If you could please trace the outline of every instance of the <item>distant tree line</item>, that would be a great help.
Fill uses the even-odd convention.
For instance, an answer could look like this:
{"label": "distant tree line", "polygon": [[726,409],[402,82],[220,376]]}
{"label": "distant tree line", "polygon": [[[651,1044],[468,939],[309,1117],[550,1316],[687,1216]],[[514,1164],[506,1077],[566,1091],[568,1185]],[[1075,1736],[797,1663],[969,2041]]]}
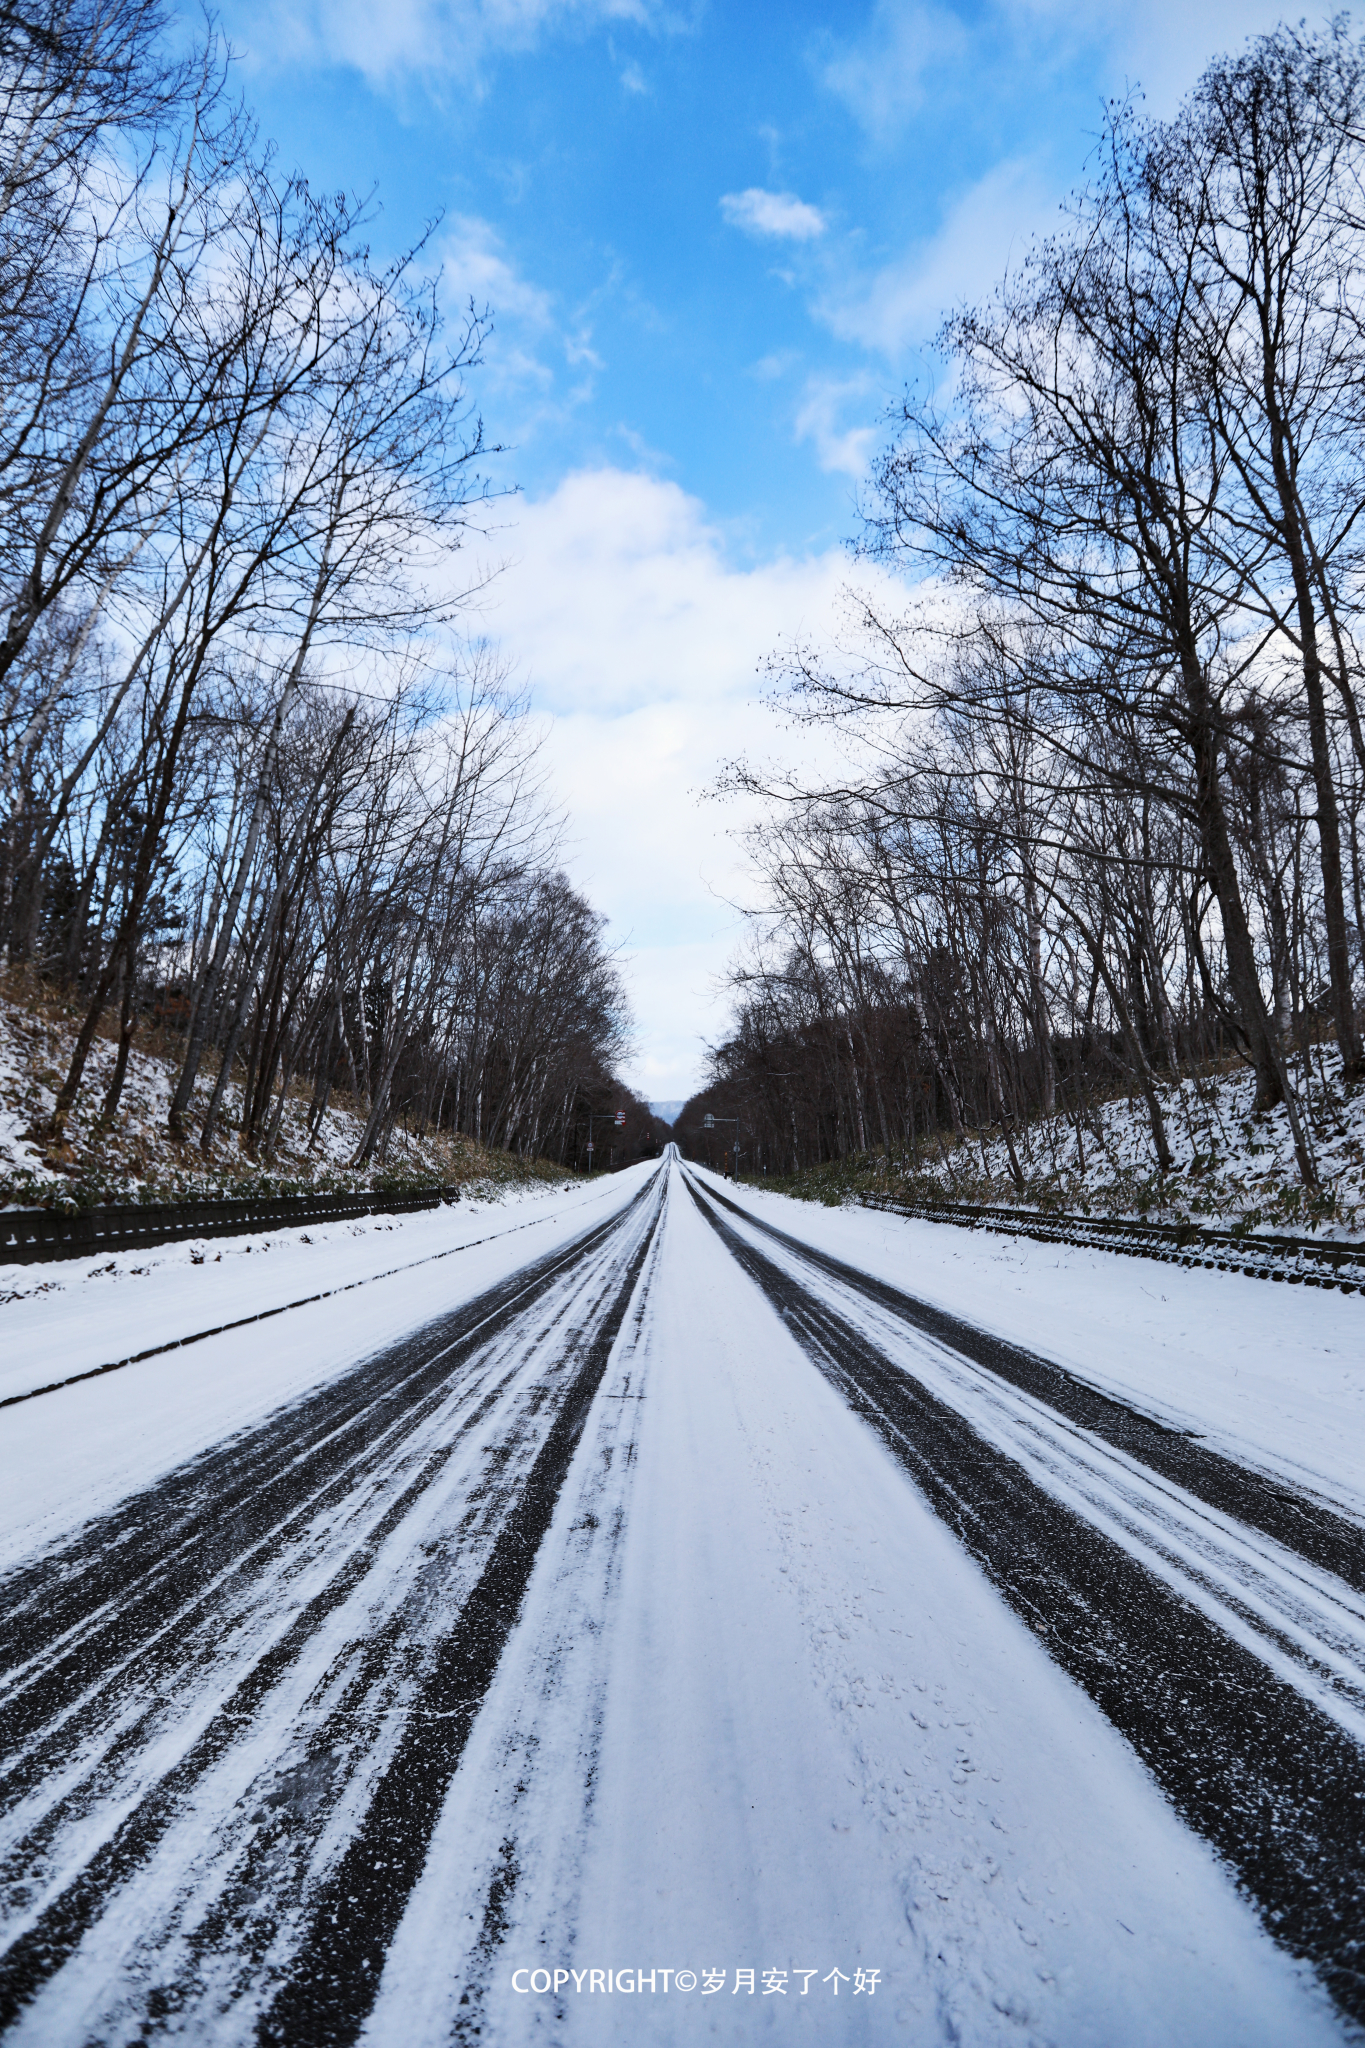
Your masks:
{"label": "distant tree line", "polygon": [[778,694],[799,720],[831,733],[843,771],[815,785],[739,763],[725,785],[765,799],[752,845],[765,886],[708,1100],[744,1117],[752,1154],[786,1167],[876,1146],[915,1156],[941,1132],[1001,1131],[1019,1184],[1028,1119],[1065,1114],[1083,1151],[1094,1095],[1125,1084],[1145,1102],[1155,1168],[1172,1162],[1161,1084],[1221,1056],[1250,1065],[1258,1111],[1285,1105],[1304,1185],[1316,1186],[1315,1124],[1360,1083],[1365,737],[1361,707],[1362,517],[1365,513],[1365,49],[1340,22],[1320,34],[1285,28],[1212,65],[1171,121],[1113,108],[1094,180],[984,306],[955,313],[941,329],[936,375],[904,395],[865,504],[864,555],[912,577],[915,596],[900,614],[858,597],[836,647],[790,646],[771,664]]}
{"label": "distant tree line", "polygon": [[621,983],[596,914],[560,873],[522,706],[484,648],[462,636],[457,550],[488,497],[482,429],[467,392],[488,322],[472,304],[452,334],[418,246],[381,265],[366,247],[364,208],[284,173],[229,90],[218,39],[172,58],[158,0],[39,0],[0,9],[0,936],[6,959],[68,992],[81,1023],[47,1132],[57,1157],[98,1033],[116,1019],[119,1052],[98,1113],[117,1112],[138,1019],[152,1012],[181,1039],[170,1129],[209,1150],[224,1124],[227,1085],[247,1151],[270,1155],[290,1086],[310,1085],[314,1130],[337,1086],[364,1109],[357,1164],[380,1157],[396,1119],[463,1130],[489,1144],[566,1157],[585,1107],[610,1097],[629,1026]]}

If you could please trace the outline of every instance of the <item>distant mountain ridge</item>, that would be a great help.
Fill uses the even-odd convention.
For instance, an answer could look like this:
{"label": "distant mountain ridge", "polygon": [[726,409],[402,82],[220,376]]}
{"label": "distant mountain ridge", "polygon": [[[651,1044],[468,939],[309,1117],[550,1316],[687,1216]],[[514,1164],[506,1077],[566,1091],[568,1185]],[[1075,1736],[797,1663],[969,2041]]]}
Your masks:
{"label": "distant mountain ridge", "polygon": [[685,1106],[683,1100],[673,1100],[669,1101],[650,1101],[649,1106],[651,1114],[672,1125]]}

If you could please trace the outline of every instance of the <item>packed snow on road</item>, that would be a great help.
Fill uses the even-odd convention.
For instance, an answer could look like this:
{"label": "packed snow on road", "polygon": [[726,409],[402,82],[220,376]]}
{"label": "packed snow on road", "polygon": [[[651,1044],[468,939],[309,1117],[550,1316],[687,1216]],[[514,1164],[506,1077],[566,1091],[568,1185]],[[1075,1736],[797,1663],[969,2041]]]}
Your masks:
{"label": "packed snow on road", "polygon": [[0,2023],[12,2043],[487,2044],[733,2041],[1122,2044],[1323,2044],[1353,2039],[1365,2010],[1365,1302],[847,1208],[829,1211],[729,1183],[672,1157],[599,1180],[448,1211],[4,1270],[0,1377],[4,1931]]}

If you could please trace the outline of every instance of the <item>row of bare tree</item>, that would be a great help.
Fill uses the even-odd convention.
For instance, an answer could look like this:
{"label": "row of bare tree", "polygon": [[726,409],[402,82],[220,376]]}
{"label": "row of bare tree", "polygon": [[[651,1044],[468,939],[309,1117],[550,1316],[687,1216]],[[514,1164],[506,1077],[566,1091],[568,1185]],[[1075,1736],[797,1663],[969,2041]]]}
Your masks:
{"label": "row of bare tree", "polygon": [[914,1149],[928,1129],[1001,1126],[1020,1183],[1019,1136],[1030,1115],[1066,1110],[1081,1142],[1091,1093],[1125,1078],[1146,1100],[1156,1167],[1171,1161],[1158,1080],[1218,1054],[1240,1053],[1255,1072],[1257,1109],[1286,1105],[1303,1182],[1318,1180],[1306,1085],[1314,1047],[1334,1038],[1333,1087],[1361,1084],[1362,858],[1365,744],[1361,713],[1362,516],[1365,512],[1365,49],[1341,22],[1319,35],[1285,28],[1212,65],[1170,122],[1114,111],[1095,180],[987,303],[946,320],[934,377],[907,394],[872,480],[863,550],[918,583],[907,611],[862,597],[837,649],[794,646],[773,663],[789,709],[842,735],[847,773],[817,786],[737,766],[729,785],[768,799],[754,845],[768,888],[751,956],[738,968],[735,1029],[715,1056],[715,1078],[774,1160],[810,1160],[872,1145]]}
{"label": "row of bare tree", "polygon": [[77,998],[81,1025],[50,1123],[60,1144],[105,1019],[119,1018],[119,1054],[100,1114],[117,1110],[137,1021],[150,1005],[185,1033],[170,1130],[210,1148],[230,1102],[252,1154],[273,1150],[291,1084],[312,1080],[315,1129],[338,1079],[365,1104],[358,1163],[380,1155],[399,1114],[535,1152],[565,1149],[582,1092],[605,1089],[626,1028],[622,991],[596,916],[558,872],[523,709],[460,619],[472,593],[456,555],[486,500],[482,430],[467,393],[487,324],[472,305],[452,335],[418,247],[382,266],[365,245],[363,209],[284,175],[225,86],[225,52],[215,39],[172,62],[157,0],[23,0],[0,13],[0,832],[0,945]]}

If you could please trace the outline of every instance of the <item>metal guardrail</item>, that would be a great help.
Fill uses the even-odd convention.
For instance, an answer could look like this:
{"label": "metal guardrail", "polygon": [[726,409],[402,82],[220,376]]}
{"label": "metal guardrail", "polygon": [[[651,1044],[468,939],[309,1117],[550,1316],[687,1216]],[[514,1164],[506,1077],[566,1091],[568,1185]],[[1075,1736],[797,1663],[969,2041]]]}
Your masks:
{"label": "metal guardrail", "polygon": [[1147,1224],[1126,1220],[953,1203],[919,1202],[869,1193],[856,1197],[862,1205],[919,1218],[1025,1236],[1041,1241],[1097,1248],[1189,1266],[1236,1272],[1261,1279],[1365,1293],[1365,1243],[1209,1230],[1195,1225]]}
{"label": "metal guardrail", "polygon": [[139,1204],[98,1207],[72,1212],[36,1209],[0,1210],[0,1264],[29,1263],[145,1247],[199,1237],[238,1236],[263,1230],[379,1215],[396,1215],[431,1209],[459,1199],[459,1187],[452,1184],[401,1197],[370,1193],[227,1200],[192,1204]]}

